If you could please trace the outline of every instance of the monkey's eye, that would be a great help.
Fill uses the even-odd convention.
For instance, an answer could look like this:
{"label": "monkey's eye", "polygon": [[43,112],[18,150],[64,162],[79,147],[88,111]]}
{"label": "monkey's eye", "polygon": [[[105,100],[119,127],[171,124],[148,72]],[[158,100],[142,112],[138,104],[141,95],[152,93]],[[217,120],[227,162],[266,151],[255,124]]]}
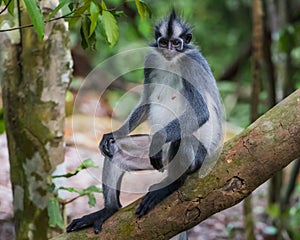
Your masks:
{"label": "monkey's eye", "polygon": [[183,48],[183,40],[179,38],[175,38],[177,39],[172,39],[171,42],[172,46],[177,49],[180,50],[184,49]]}
{"label": "monkey's eye", "polygon": [[179,46],[180,42],[178,39],[174,39],[172,40],[171,41],[172,45],[175,47]]}
{"label": "monkey's eye", "polygon": [[158,37],[157,43],[159,47],[163,48],[167,48],[168,46],[168,40],[165,38],[160,37],[159,39]]}

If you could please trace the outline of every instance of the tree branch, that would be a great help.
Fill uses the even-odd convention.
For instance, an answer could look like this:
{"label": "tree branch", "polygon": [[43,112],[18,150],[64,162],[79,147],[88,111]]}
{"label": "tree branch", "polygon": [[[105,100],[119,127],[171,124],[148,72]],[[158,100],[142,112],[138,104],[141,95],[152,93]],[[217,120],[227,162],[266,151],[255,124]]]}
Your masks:
{"label": "tree branch", "polygon": [[278,171],[286,166],[295,159],[300,156],[300,90],[298,90],[291,95],[260,118],[235,138],[225,143],[222,153],[219,159],[208,175],[204,177],[200,178],[198,173],[189,176],[184,186],[179,190],[166,199],[147,215],[139,219],[135,214],[135,210],[141,200],[139,200],[122,209],[105,222],[102,230],[99,235],[94,235],[93,230],[89,229],[73,233],[65,234],[53,239],[159,239],[168,239],[178,233],[194,226],[206,219],[215,213],[230,207],[236,204],[246,197],[260,185],[270,178]]}
{"label": "tree branch", "polygon": [[240,71],[243,66],[244,66],[246,61],[250,58],[252,50],[252,42],[250,42],[245,44],[244,44],[243,48],[240,50],[239,54],[234,61],[227,66],[221,75],[222,76],[217,77],[218,80],[231,80],[233,81],[234,79]]}

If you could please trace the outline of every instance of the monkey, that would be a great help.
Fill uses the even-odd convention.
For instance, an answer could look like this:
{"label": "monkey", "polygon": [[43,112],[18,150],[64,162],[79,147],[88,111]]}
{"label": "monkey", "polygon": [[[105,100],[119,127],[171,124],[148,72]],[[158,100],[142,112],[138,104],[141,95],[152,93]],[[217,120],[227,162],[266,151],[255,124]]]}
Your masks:
{"label": "monkey", "polygon": [[[139,102],[120,128],[112,132],[104,134],[99,146],[100,150],[105,157],[102,178],[102,185],[104,196],[104,209],[72,221],[67,228],[67,232],[76,231],[83,228],[93,226],[95,233],[99,233],[104,222],[122,207],[119,199],[121,179],[125,171],[153,170],[164,171],[167,167],[167,175],[161,182],[151,186],[136,210],[136,215],[141,218],[168,196],[179,189],[184,183],[188,175],[200,169],[203,163],[213,157],[222,145],[223,137],[223,113],[220,95],[216,83],[209,65],[198,49],[192,42],[192,32],[190,26],[173,10],[170,15],[163,19],[155,26],[154,33],[155,41],[150,45],[151,49],[146,57],[144,64],[144,77],[143,90]],[[123,157],[127,154],[122,153],[122,146],[126,146],[129,151],[139,151],[135,145],[135,141],[144,141],[148,149],[141,150],[147,157],[129,157]],[[149,121],[152,133],[148,135],[131,136],[129,135],[138,125],[147,120]]]}

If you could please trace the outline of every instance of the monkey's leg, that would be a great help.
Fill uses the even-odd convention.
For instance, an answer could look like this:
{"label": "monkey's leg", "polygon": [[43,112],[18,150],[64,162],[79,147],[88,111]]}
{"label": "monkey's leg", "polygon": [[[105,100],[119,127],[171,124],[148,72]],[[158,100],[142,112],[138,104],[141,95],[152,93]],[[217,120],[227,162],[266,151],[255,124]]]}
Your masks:
{"label": "monkey's leg", "polygon": [[199,169],[201,164],[205,158],[207,153],[203,145],[193,136],[186,138],[179,140],[172,143],[169,150],[169,157],[168,176],[159,183],[153,185],[149,188],[149,192],[144,196],[140,205],[136,210],[136,214],[140,216],[140,217],[146,214],[165,198],[180,188],[184,183],[186,179],[188,174],[195,170],[195,163]]}
{"label": "monkey's leg", "polygon": [[85,228],[89,227],[93,227],[96,234],[101,230],[103,222],[115,213],[121,206],[119,199],[119,193],[120,185],[124,171],[113,164],[112,165],[111,158],[105,157],[103,169],[102,174],[102,188],[104,196],[105,207],[101,210],[84,216],[78,219],[74,219],[71,223],[67,228],[67,232],[76,231]]}
{"label": "monkey's leg", "polygon": [[136,136],[121,138],[111,142],[109,147],[110,151],[114,155],[111,157],[105,156],[103,169],[102,172],[102,186],[103,190],[105,207],[101,210],[84,216],[78,219],[74,219],[67,228],[67,232],[76,231],[85,228],[93,226],[95,233],[98,233],[101,229],[104,222],[122,207],[119,198],[121,181],[125,171],[131,171],[153,169],[150,164],[148,156],[148,151],[150,140],[149,135],[138,135]]}

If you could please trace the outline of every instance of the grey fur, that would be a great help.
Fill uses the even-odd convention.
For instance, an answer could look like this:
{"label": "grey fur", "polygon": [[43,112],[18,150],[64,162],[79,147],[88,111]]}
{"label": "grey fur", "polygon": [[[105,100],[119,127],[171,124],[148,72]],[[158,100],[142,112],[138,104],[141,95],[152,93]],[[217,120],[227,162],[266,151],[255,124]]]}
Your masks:
{"label": "grey fur", "polygon": [[[120,183],[124,172],[145,169],[156,169],[160,171],[164,171],[164,163],[167,162],[168,175],[161,183],[151,186],[148,193],[146,194],[136,212],[141,218],[157,204],[184,184],[186,177],[200,168],[205,160],[211,160],[216,152],[221,147],[223,138],[222,115],[222,107],[217,85],[207,62],[197,48],[190,42],[192,37],[190,29],[173,11],[170,16],[156,26],[155,31],[156,41],[152,44],[152,48],[145,60],[144,79],[144,89],[139,103],[119,130],[104,135],[99,147],[106,157],[103,172],[103,185],[106,211],[104,216],[102,210],[90,217],[86,217],[70,225],[67,231],[73,231],[91,222],[97,216],[100,220],[93,222],[95,231],[99,231],[104,221],[121,207],[119,200]],[[128,148],[129,152],[138,150],[125,139],[139,124],[148,119],[151,127],[154,132],[151,137],[144,137],[148,150],[141,150],[146,157],[137,158],[132,155],[129,156],[122,150]],[[164,39],[165,43],[160,45],[159,39]],[[175,44],[179,43],[184,45],[179,47]],[[176,42],[176,38],[181,40]]]}

